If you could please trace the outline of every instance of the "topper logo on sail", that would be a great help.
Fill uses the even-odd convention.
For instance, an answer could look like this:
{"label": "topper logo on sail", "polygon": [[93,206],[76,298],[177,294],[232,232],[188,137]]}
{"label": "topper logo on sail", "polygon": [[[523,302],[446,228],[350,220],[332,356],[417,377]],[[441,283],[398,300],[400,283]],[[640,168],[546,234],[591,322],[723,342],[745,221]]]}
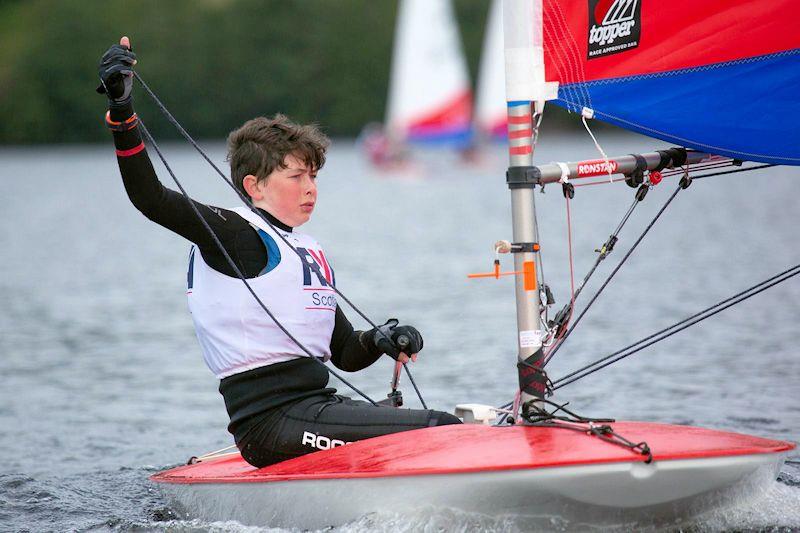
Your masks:
{"label": "topper logo on sail", "polygon": [[638,46],[640,35],[641,21],[639,0],[589,0],[588,55],[590,59],[621,52]]}

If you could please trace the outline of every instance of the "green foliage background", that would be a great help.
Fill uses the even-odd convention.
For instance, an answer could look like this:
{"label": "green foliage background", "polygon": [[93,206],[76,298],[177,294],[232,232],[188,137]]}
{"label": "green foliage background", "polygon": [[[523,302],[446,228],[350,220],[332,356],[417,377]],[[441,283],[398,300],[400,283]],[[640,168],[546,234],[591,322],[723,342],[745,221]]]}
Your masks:
{"label": "green foliage background", "polygon": [[[94,0],[0,0],[0,143],[79,142],[108,140],[102,121],[106,97],[96,94],[98,58],[122,35],[128,35],[140,60],[136,70],[186,128],[199,138],[220,138],[250,117],[281,111],[300,121],[318,121],[331,136],[355,136],[366,122],[382,119],[387,91],[397,0],[193,0],[117,2]],[[478,63],[489,0],[454,0],[454,4],[473,79]],[[178,136],[160,117],[143,90],[135,88],[135,105],[154,133],[163,139]]]}

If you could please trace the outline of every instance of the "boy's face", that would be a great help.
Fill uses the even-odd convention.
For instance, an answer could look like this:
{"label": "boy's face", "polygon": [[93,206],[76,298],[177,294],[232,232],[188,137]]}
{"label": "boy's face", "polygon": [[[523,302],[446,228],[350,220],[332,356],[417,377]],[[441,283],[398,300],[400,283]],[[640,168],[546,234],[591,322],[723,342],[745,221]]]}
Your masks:
{"label": "boy's face", "polygon": [[288,155],[284,161],[285,168],[278,167],[269,175],[267,179],[256,184],[255,188],[258,194],[253,196],[254,205],[263,208],[288,226],[295,227],[302,225],[309,220],[316,204],[317,194],[316,178],[317,170],[312,168],[293,155]]}

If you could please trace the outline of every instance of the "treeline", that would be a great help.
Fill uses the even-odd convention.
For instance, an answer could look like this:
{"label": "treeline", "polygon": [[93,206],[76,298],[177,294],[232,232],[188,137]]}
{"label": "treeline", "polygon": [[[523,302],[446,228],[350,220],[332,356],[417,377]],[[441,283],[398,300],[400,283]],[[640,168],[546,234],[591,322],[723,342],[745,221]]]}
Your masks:
{"label": "treeline", "polygon": [[[366,122],[383,119],[389,73],[397,0],[201,0],[114,2],[95,0],[0,0],[0,143],[79,142],[107,140],[107,133],[101,122],[106,99],[96,93],[98,58],[122,35],[128,35],[140,60],[136,70],[179,120],[198,138],[221,138],[247,118],[281,111],[301,121],[319,121],[331,136],[355,136]],[[454,0],[472,77],[478,64],[489,0]],[[162,138],[177,138],[173,128],[163,120],[140,86],[135,89],[136,107],[154,133]]]}

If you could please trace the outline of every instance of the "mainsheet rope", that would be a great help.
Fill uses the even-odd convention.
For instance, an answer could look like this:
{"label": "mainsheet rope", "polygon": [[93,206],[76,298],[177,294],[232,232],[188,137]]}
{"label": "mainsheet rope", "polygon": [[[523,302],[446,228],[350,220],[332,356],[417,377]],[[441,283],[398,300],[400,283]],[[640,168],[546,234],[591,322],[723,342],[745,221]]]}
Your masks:
{"label": "mainsheet rope", "polygon": [[[169,167],[163,155],[157,147],[152,135],[143,127],[149,141],[153,146],[178,187],[191,206],[198,217],[212,236],[215,243],[223,253],[229,263],[262,308],[287,336],[310,357],[320,363],[329,372],[357,393],[373,404],[378,404],[326,365],[318,360],[314,355],[283,327],[255,294],[239,269],[235,265],[210,227],[205,221],[190,198]],[[167,119],[200,154],[226,183],[230,186],[248,208],[269,226],[302,261],[303,257],[275,227],[232,182],[217,166],[174,117],[136,71],[133,71],[134,76]],[[354,304],[335,286],[331,285],[331,289],[374,329],[380,334],[386,336],[371,319]],[[415,381],[406,363],[403,363],[403,367],[423,408],[428,408]]]}

